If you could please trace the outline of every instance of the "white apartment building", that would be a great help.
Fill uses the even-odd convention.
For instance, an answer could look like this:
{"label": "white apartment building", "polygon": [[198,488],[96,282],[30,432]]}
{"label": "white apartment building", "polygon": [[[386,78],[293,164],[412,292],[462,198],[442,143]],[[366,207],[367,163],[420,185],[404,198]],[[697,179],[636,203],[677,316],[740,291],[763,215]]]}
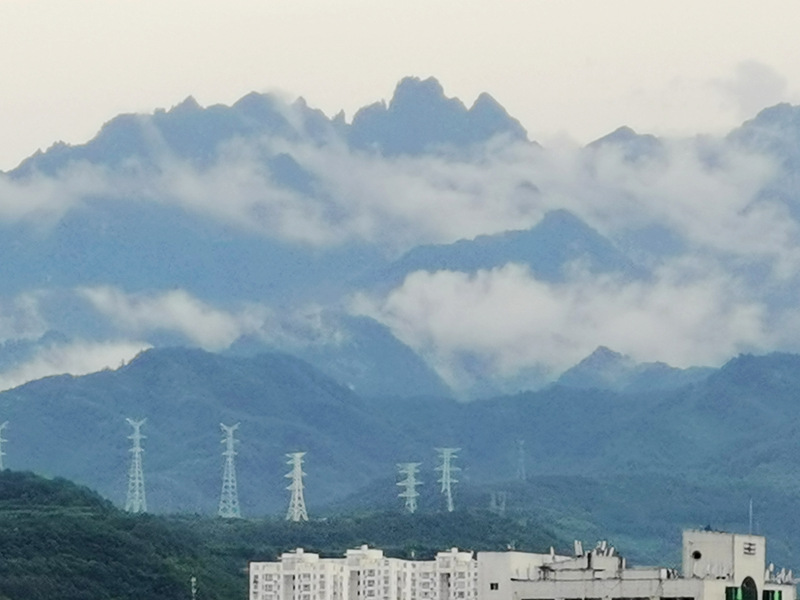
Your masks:
{"label": "white apartment building", "polygon": [[682,569],[655,567],[628,567],[625,560],[603,541],[586,553],[577,541],[574,556],[507,551],[479,553],[476,560],[471,553],[455,549],[437,554],[435,560],[421,561],[385,557],[381,550],[365,547],[348,550],[344,558],[323,558],[300,549],[283,554],[278,562],[255,562],[250,564],[250,600],[797,600],[791,572],[776,572],[772,565],[766,566],[766,539],[761,536],[690,530],[683,532]]}
{"label": "white apartment building", "polygon": [[616,554],[613,548],[603,543],[585,554],[577,541],[575,556],[513,552],[482,552],[478,554],[479,581],[478,600],[797,600],[791,572],[775,572],[774,567],[765,565],[766,539],[761,536],[690,530],[683,533],[682,568],[680,574],[676,569],[651,567],[627,567],[624,559]]}
{"label": "white apartment building", "polygon": [[305,552],[301,547],[292,552],[284,553],[278,562],[251,562],[249,570],[251,600],[477,600],[478,568],[472,552],[464,552],[454,548],[449,551],[438,553],[434,560],[420,561],[385,557],[383,551],[363,546],[357,549],[348,550],[344,558],[321,558],[318,554]]}

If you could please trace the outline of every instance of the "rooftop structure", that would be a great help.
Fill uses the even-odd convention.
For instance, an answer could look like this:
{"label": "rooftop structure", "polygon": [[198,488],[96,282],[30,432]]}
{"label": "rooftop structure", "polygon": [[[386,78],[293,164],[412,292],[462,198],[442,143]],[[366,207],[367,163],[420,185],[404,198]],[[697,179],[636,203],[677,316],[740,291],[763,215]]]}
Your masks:
{"label": "rooftop structure", "polygon": [[603,541],[590,551],[584,553],[580,543],[576,542],[574,556],[512,552],[482,552],[478,555],[479,573],[479,599],[484,600],[621,599],[702,600],[795,600],[796,596],[790,572],[782,571],[777,574],[765,566],[766,540],[761,536],[708,531],[687,530],[683,532],[682,568],[680,572],[675,569],[659,567],[629,567],[613,548]]}
{"label": "rooftop structure", "polygon": [[300,549],[283,554],[278,562],[250,563],[250,600],[797,600],[791,572],[765,565],[765,538],[761,536],[690,530],[683,533],[682,570],[660,567],[628,567],[612,546],[603,541],[586,553],[578,541],[573,555],[509,551],[501,552],[480,552],[475,559],[473,554],[455,549],[438,553],[434,561],[408,560],[385,557],[381,550],[367,547],[349,550],[343,558],[324,558]]}

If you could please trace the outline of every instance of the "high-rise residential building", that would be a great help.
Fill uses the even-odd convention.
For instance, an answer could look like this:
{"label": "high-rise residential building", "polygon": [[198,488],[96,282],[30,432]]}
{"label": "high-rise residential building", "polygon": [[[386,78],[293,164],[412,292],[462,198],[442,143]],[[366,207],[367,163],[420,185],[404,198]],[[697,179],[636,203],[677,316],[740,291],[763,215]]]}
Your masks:
{"label": "high-rise residential building", "polygon": [[254,562],[250,564],[250,600],[477,600],[477,564],[473,554],[455,549],[438,553],[434,560],[408,560],[386,557],[382,550],[363,547],[349,550],[343,558],[321,558],[318,554],[306,552],[302,549],[282,554],[278,562]]}

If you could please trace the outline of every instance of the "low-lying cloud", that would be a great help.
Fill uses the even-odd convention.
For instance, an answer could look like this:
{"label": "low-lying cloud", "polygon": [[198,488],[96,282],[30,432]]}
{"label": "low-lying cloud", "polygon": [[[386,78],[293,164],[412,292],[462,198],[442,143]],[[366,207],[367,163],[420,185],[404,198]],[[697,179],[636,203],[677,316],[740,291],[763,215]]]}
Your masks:
{"label": "low-lying cloud", "polygon": [[787,90],[788,82],[786,78],[776,70],[768,65],[755,60],[746,60],[737,64],[733,74],[729,78],[713,80],[712,84],[718,90],[736,107],[738,116],[742,118],[751,118],[757,111],[781,101]]}
{"label": "low-lying cloud", "polygon": [[53,375],[68,374],[77,376],[96,372],[106,369],[114,369],[118,368],[144,350],[150,347],[148,343],[133,341],[118,341],[96,342],[80,340],[62,344],[53,344],[38,349],[33,357],[5,371],[0,373],[0,391],[11,389],[30,381]]}
{"label": "low-lying cloud", "polygon": [[6,299],[0,299],[0,344],[10,340],[32,339],[40,337],[47,329],[47,324],[39,309],[39,299],[37,293],[31,292],[22,294],[14,298]]}
{"label": "low-lying cloud", "polygon": [[161,331],[178,333],[194,344],[211,351],[224,349],[242,335],[260,331],[266,317],[262,308],[252,306],[235,313],[212,307],[183,290],[179,290],[150,294],[127,294],[121,290],[110,286],[77,289],[79,295],[90,302],[95,310],[110,320],[123,331],[130,334],[139,335]]}
{"label": "low-lying cloud", "polygon": [[[660,140],[656,149],[631,156],[625,143],[607,143],[587,149],[567,146],[548,149],[496,139],[466,152],[387,157],[350,148],[336,137],[324,143],[261,138],[229,140],[208,165],[175,156],[160,142],[153,167],[143,168],[132,159],[119,170],[76,162],[52,178],[40,173],[17,179],[0,175],[0,222],[53,223],[87,197],[121,200],[130,196],[205,216],[213,224],[321,251],[352,242],[373,244],[375,251],[394,256],[421,244],[434,244],[535,226],[548,211],[566,208],[613,241],[631,243],[630,234],[658,226],[680,242],[670,255],[644,246],[624,247],[653,271],[650,278],[634,281],[573,270],[562,283],[544,283],[518,264],[476,273],[420,272],[409,275],[401,286],[383,296],[360,295],[354,303],[356,312],[374,316],[425,357],[457,388],[470,377],[464,356],[479,356],[497,374],[507,376],[538,365],[555,375],[603,344],[640,360],[662,360],[676,365],[715,364],[743,350],[798,349],[799,319],[787,301],[800,287],[800,233],[793,199],[776,198],[762,192],[784,174],[777,158],[746,150],[722,139]],[[183,290],[130,294],[116,287],[91,286],[77,292],[124,336],[143,340],[155,332],[173,332],[208,350],[221,350],[244,334],[272,340],[307,335],[302,326],[259,305],[217,308]],[[34,310],[0,305],[0,340],[43,329]],[[781,83],[758,65],[745,65],[726,89],[746,100],[752,85],[762,80],[777,90]],[[308,176],[307,185],[291,188],[270,170],[269,157],[289,155]]]}
{"label": "low-lying cloud", "polygon": [[[0,220],[53,221],[88,197],[116,199],[132,197],[175,206],[241,230],[306,246],[327,248],[353,241],[372,243],[385,252],[398,253],[420,244],[440,243],[533,226],[550,210],[567,208],[613,239],[630,230],[656,223],[673,231],[697,250],[761,257],[795,265],[798,229],[782,204],[759,197],[759,192],[779,174],[774,158],[750,153],[719,139],[662,140],[658,155],[626,159],[626,148],[611,143],[589,150],[567,146],[549,149],[497,139],[464,152],[389,157],[353,149],[334,136],[325,144],[272,138],[232,139],[218,147],[215,160],[201,164],[172,154],[164,141],[155,140],[147,168],[134,157],[113,168],[78,162],[67,165],[53,177],[40,173],[14,179],[0,175]],[[271,170],[269,157],[289,155],[309,177],[307,184],[296,189],[281,183]],[[155,127],[148,126],[148,140],[160,135]]]}
{"label": "low-lying cloud", "polygon": [[734,279],[722,272],[697,273],[708,265],[675,265],[658,271],[654,282],[624,282],[611,277],[581,273],[563,283],[548,283],[536,280],[525,266],[510,264],[504,267],[472,274],[448,271],[412,273],[399,288],[379,299],[360,296],[354,300],[353,311],[371,316],[389,326],[397,337],[430,359],[454,389],[467,389],[474,381],[462,358],[477,354],[485,359],[492,372],[508,377],[534,365],[543,366],[552,378],[583,359],[598,346],[605,345],[643,361],[662,361],[678,366],[717,364],[737,353],[770,344],[775,334],[767,330],[765,308],[745,293]]}

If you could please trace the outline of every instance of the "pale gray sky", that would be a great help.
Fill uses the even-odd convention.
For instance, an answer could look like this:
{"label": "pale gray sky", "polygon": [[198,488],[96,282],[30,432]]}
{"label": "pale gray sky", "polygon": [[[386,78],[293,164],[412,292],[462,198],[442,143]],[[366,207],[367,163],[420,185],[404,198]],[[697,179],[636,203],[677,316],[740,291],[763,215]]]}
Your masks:
{"label": "pale gray sky", "polygon": [[344,108],[349,119],[356,108],[388,96],[403,75],[436,76],[449,94],[470,103],[480,91],[488,91],[522,122],[533,138],[546,142],[565,136],[584,143],[625,124],[645,133],[678,134],[727,131],[762,107],[782,101],[800,102],[800,1],[791,0],[547,0],[227,0],[0,0],[0,54],[3,58],[0,100],[0,169],[10,169],[26,156],[59,140],[78,144],[92,137],[102,123],[120,112],[147,111],[175,104],[193,94],[201,104],[230,103],[250,91],[284,91],[291,97],[300,95],[330,115]]}

